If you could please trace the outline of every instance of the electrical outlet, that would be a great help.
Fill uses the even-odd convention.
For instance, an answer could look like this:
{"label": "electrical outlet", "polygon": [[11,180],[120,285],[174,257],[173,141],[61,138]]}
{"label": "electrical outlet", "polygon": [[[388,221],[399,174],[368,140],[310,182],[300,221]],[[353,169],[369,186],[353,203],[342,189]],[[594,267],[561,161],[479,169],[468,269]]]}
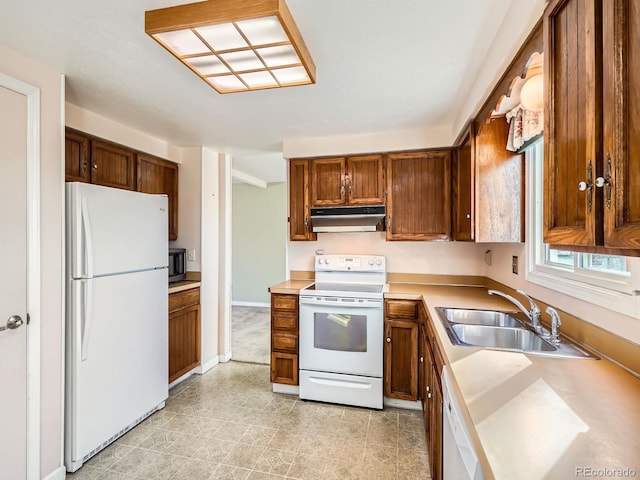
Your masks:
{"label": "electrical outlet", "polygon": [[195,261],[196,258],[195,249],[188,249],[187,252],[187,259],[192,262]]}
{"label": "electrical outlet", "polygon": [[512,273],[517,274],[518,274],[518,256],[512,256]]}

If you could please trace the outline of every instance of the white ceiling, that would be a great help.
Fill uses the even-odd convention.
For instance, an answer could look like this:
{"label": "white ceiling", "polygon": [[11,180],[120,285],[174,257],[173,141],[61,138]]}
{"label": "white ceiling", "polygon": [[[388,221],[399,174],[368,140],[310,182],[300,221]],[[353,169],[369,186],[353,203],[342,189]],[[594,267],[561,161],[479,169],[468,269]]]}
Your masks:
{"label": "white ceiling", "polygon": [[[435,127],[453,128],[481,66],[503,21],[507,23],[510,4],[531,5],[537,0],[286,0],[317,67],[317,81],[314,85],[221,95],[187,69],[144,33],[144,11],[189,2],[172,0],[3,0],[0,21],[0,42],[64,73],[67,79],[66,101],[180,146],[200,145],[234,154],[234,167],[270,182],[284,179],[285,165],[281,155],[283,139],[353,135]],[[505,51],[510,51],[514,45],[504,45]]]}

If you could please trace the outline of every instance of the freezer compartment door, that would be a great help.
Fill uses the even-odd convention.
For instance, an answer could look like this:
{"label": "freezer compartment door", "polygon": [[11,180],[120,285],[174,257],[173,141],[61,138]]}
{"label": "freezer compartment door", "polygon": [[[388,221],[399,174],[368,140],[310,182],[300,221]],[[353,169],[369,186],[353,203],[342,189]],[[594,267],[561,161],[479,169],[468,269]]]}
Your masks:
{"label": "freezer compartment door", "polygon": [[67,326],[65,458],[68,467],[77,462],[168,398],[168,299],[166,270],[153,270],[122,275],[70,281]]}
{"label": "freezer compartment door", "polygon": [[68,271],[72,278],[85,278],[168,266],[168,196],[147,194],[82,183],[73,182],[66,185],[67,193],[67,213]]}

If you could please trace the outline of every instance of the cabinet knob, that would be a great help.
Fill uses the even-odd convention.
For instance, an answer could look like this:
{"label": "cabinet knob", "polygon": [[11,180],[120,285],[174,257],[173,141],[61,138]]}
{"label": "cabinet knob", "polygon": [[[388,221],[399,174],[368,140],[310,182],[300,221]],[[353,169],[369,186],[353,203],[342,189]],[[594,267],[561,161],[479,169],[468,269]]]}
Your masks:
{"label": "cabinet knob", "polygon": [[95,162],[93,165],[92,163],[92,168],[96,170],[98,169],[98,166]]}
{"label": "cabinet knob", "polygon": [[424,361],[424,357],[421,356],[420,359],[420,363],[423,363]]}
{"label": "cabinet knob", "polygon": [[471,218],[471,215],[470,214],[466,214],[466,218],[469,219]]}
{"label": "cabinet knob", "polygon": [[426,386],[426,392],[430,393],[429,392],[431,391],[430,386]]}
{"label": "cabinet knob", "polygon": [[585,181],[581,181],[580,183],[579,181],[578,187],[579,191],[584,191],[591,190],[592,186],[586,182]]}
{"label": "cabinet knob", "polygon": [[427,396],[428,399],[431,399],[432,397],[432,393],[428,393]]}
{"label": "cabinet knob", "polygon": [[391,343],[391,337],[387,337],[386,340],[387,343]]}

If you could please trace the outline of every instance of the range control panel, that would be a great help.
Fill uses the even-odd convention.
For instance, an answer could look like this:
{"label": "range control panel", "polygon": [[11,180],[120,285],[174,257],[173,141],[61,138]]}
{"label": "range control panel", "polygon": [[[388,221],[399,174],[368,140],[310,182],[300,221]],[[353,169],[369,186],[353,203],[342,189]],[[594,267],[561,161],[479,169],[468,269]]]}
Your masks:
{"label": "range control panel", "polygon": [[345,271],[368,272],[386,272],[386,258],[383,256],[369,255],[316,255],[315,260],[315,271]]}

